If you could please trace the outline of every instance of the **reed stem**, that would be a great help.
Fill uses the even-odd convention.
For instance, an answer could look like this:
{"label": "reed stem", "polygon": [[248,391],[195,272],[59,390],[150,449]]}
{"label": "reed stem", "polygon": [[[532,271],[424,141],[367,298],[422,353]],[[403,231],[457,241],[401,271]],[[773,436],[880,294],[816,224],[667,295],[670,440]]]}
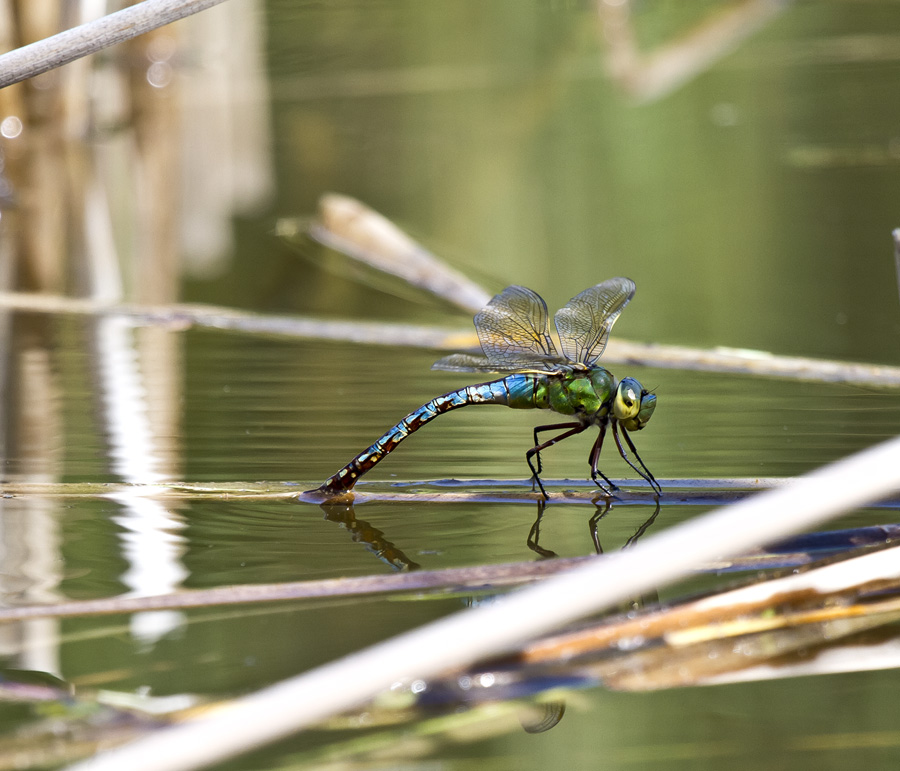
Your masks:
{"label": "reed stem", "polygon": [[218,4],[224,0],[145,0],[135,5],[6,53],[0,56],[0,88],[25,80],[78,59]]}

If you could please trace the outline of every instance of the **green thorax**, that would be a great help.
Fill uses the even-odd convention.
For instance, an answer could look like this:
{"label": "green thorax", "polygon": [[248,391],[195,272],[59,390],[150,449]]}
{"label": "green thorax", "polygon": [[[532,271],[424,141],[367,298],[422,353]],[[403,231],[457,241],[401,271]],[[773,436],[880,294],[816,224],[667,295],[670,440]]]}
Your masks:
{"label": "green thorax", "polygon": [[549,409],[563,415],[579,415],[589,418],[603,418],[608,413],[616,385],[614,377],[603,367],[567,367],[556,373],[524,373],[506,378],[510,396],[508,406],[515,408],[528,408]]}

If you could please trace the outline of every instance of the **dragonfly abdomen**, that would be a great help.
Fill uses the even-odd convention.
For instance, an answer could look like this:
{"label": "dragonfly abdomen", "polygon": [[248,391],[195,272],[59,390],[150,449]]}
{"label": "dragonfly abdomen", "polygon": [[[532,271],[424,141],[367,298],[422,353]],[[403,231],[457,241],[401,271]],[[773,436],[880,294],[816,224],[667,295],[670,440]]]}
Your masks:
{"label": "dragonfly abdomen", "polygon": [[321,492],[336,493],[349,491],[359,478],[395,449],[406,437],[443,413],[469,405],[488,404],[499,404],[519,408],[531,408],[544,406],[539,403],[540,379],[530,375],[514,374],[498,380],[469,386],[434,398],[405,417],[368,448],[358,455],[318,488]]}

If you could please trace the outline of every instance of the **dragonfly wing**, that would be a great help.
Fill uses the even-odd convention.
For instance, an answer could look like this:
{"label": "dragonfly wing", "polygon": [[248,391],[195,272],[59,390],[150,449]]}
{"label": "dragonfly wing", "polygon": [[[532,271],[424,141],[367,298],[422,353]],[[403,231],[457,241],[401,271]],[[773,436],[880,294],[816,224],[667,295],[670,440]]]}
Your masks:
{"label": "dragonfly wing", "polygon": [[433,370],[455,371],[462,372],[508,373],[527,371],[538,371],[551,372],[557,370],[562,361],[557,358],[552,360],[548,359],[537,360],[530,358],[512,359],[506,363],[498,363],[483,356],[464,354],[453,354],[441,358],[432,365]]}
{"label": "dragonfly wing", "polygon": [[559,356],[549,335],[547,306],[541,297],[531,290],[521,286],[506,287],[503,292],[495,296],[473,319],[485,356],[492,366],[499,371],[532,367],[544,367],[545,362],[559,361]]}
{"label": "dragonfly wing", "polygon": [[619,277],[607,280],[581,292],[556,313],[554,318],[563,353],[569,360],[591,365],[601,356],[606,346],[612,326],[635,293],[635,284],[631,279]]}
{"label": "dragonfly wing", "polygon": [[486,357],[459,353],[455,353],[444,357],[435,362],[431,368],[435,370],[477,372],[497,371],[495,366]]}

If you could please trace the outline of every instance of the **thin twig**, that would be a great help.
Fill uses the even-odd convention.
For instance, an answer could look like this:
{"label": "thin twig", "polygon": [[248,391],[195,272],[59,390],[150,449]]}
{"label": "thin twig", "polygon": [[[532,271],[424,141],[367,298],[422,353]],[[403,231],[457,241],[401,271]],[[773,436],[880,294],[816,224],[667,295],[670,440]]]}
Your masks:
{"label": "thin twig", "polygon": [[844,383],[865,386],[900,387],[900,367],[776,355],[765,351],[721,347],[708,350],[675,346],[638,343],[615,340],[609,343],[603,362],[618,361],[648,366],[770,377],[802,381]]}
{"label": "thin twig", "polygon": [[181,609],[330,598],[348,598],[377,594],[432,590],[469,591],[484,588],[500,588],[524,583],[555,574],[579,564],[594,557],[576,557],[549,561],[487,565],[448,569],[268,584],[227,586],[203,590],[191,590],[141,597],[126,596],[0,609],[0,623],[47,617],[61,618],[131,613],[148,611]]}
{"label": "thin twig", "polygon": [[[358,505],[369,503],[428,504],[491,503],[534,505],[538,497],[531,489],[531,480],[447,479],[409,482],[372,482],[363,480],[349,493],[337,497],[309,489],[314,483],[279,482],[177,482],[140,484],[76,482],[0,482],[0,495],[5,497],[74,498],[124,500],[143,497],[158,500],[202,501],[207,500],[238,501],[299,501],[312,504],[336,502]],[[750,493],[791,484],[791,478],[758,477],[718,479],[683,478],[659,480],[665,490],[661,501],[668,507],[684,505],[701,506],[722,505],[743,499]],[[548,479],[543,481],[547,488],[558,491],[546,505],[597,505],[598,489],[588,480]],[[617,505],[645,504],[654,500],[654,495],[646,481],[613,479],[620,488],[613,503]],[[881,508],[900,508],[900,499],[889,498],[872,505]]]}
{"label": "thin twig", "polygon": [[249,499],[255,501],[292,500],[305,488],[293,483],[187,482],[174,482],[140,484],[81,482],[70,483],[50,482],[0,482],[0,495],[10,497],[77,498],[125,500],[129,498],[145,497],[160,500],[204,500],[208,499],[225,500]]}
{"label": "thin twig", "polygon": [[[835,605],[848,605],[876,585],[879,592],[896,591],[899,580],[885,578],[884,564],[896,564],[900,547],[895,545],[882,550],[870,551],[834,563],[721,592],[696,600],[684,602],[671,607],[661,607],[635,617],[543,638],[525,647],[521,657],[528,661],[572,657],[587,651],[614,644],[618,640],[640,637],[649,640],[666,635],[670,644],[685,645],[724,636],[788,626],[804,613],[820,613]],[[897,611],[898,598],[889,598],[891,610]]]}
{"label": "thin twig", "polygon": [[[308,317],[263,315],[224,307],[196,304],[147,305],[141,304],[115,304],[55,295],[0,292],[0,308],[38,313],[98,316],[126,316],[139,324],[168,326],[177,329],[193,325],[250,334],[268,334],[300,339],[330,340],[366,344],[417,347],[441,351],[475,350],[479,344],[475,333],[451,328],[356,321],[326,321]],[[781,356],[762,351],[722,348],[709,350],[615,340],[610,342],[604,354],[603,362],[718,372],[817,382],[849,383],[857,386],[900,387],[900,367]]]}
{"label": "thin twig", "polygon": [[[489,503],[493,502],[534,504],[536,497],[529,480],[454,480],[382,483],[361,481],[351,493],[338,497],[309,489],[314,483],[299,484],[292,482],[165,482],[140,484],[76,482],[0,482],[0,496],[13,497],[113,499],[126,500],[135,496],[160,500],[231,500],[280,501],[298,500],[315,504],[338,501],[356,504],[374,502],[413,503]],[[732,502],[745,496],[747,492],[782,485],[791,480],[781,478],[741,478],[727,480],[661,479],[667,491],[665,502],[672,505],[687,503],[698,504]],[[598,499],[599,489],[587,480],[548,480],[543,484],[562,493],[552,503],[592,504]],[[622,488],[616,498],[618,503],[642,503],[652,499],[653,492],[643,480],[612,480]]]}
{"label": "thin twig", "polygon": [[[401,279],[407,284],[424,290],[471,313],[476,313],[487,304],[491,297],[490,293],[431,253],[388,219],[356,199],[336,194],[326,194],[320,198],[318,218],[306,226],[306,234],[326,246],[342,253],[376,270]],[[290,235],[296,226],[296,220],[280,220],[276,227],[279,234]]]}
{"label": "thin twig", "polygon": [[603,37],[608,46],[607,65],[614,82],[641,102],[648,103],[659,100],[708,70],[715,64],[783,12],[787,3],[783,0],[745,0],[714,11],[673,41],[664,43],[645,55],[638,49],[629,3],[597,2],[597,11],[603,24]]}
{"label": "thin twig", "polygon": [[137,4],[45,39],[0,55],[0,88],[25,80],[71,62],[77,59],[150,31],[223,2],[223,0],[146,0]]}
{"label": "thin twig", "polygon": [[179,329],[195,326],[254,334],[267,334],[299,339],[333,340],[357,343],[431,348],[437,350],[455,350],[477,344],[475,333],[437,327],[357,321],[327,321],[308,317],[264,315],[215,305],[177,303],[161,305],[127,303],[117,304],[88,299],[38,293],[0,292],[0,308],[53,315],[124,316],[140,325],[169,327]]}
{"label": "thin twig", "polygon": [[[65,618],[134,613],[159,610],[170,610],[320,599],[349,599],[366,595],[412,592],[492,592],[546,578],[597,558],[592,555],[548,560],[470,566],[398,573],[266,584],[244,584],[137,597],[126,596],[0,608],[0,624],[39,618]],[[877,546],[900,540],[900,525],[883,525],[817,533],[786,540],[768,549],[754,550],[737,557],[715,560],[698,567],[695,572],[723,573],[806,566],[817,560],[854,549]]]}

